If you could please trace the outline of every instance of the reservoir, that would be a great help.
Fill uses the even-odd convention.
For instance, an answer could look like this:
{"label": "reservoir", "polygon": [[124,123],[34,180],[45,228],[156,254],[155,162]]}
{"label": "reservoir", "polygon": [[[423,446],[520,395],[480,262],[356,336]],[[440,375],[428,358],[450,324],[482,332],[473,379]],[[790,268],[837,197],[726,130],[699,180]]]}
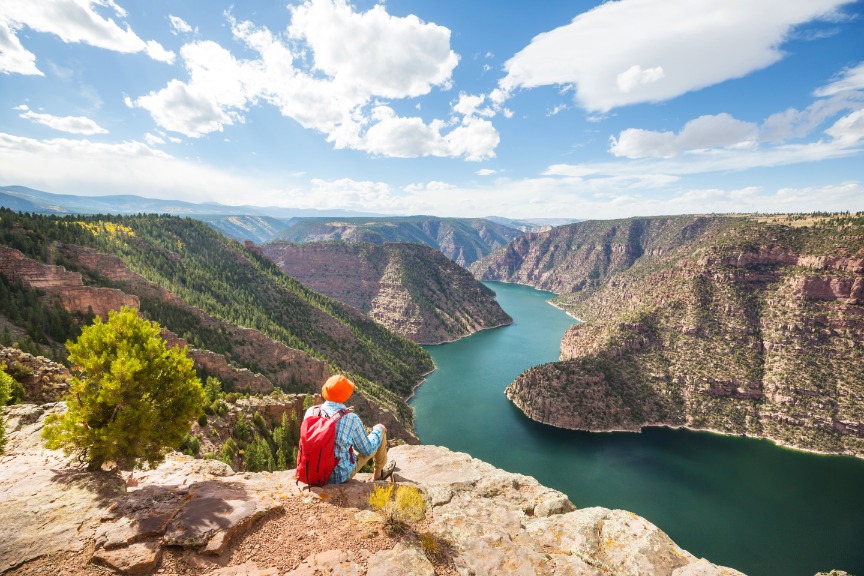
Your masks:
{"label": "reservoir", "polygon": [[597,506],[629,510],[643,516],[664,530],[676,543],[698,557],[739,570],[750,576],[814,576],[817,572],[838,569],[864,576],[864,460],[848,457],[818,455],[780,448],[767,441],[661,428],[648,429],[642,433],[588,433],[555,429],[529,420],[504,397],[504,388],[528,367],[557,360],[561,336],[574,320],[546,302],[553,294],[515,285],[487,283],[497,294],[498,303],[515,319],[512,326],[480,332],[457,342],[427,347],[438,367],[415,393],[416,429],[422,442],[465,452],[508,471],[534,476],[542,483],[565,493],[578,508]]}

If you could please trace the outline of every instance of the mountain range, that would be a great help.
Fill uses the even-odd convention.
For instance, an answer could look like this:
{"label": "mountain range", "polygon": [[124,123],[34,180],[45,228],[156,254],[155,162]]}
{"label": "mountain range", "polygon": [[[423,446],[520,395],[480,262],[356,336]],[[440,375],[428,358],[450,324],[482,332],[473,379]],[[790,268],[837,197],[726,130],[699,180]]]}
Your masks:
{"label": "mountain range", "polygon": [[54,194],[19,186],[0,187],[0,207],[38,214],[101,214],[128,215],[145,213],[166,214],[197,219],[226,236],[242,242],[250,240],[258,244],[276,240],[285,240],[300,243],[328,240],[358,241],[375,243],[392,242],[417,242],[437,249],[461,265],[467,265],[503,245],[526,230],[548,229],[551,221],[516,221],[495,217],[487,219],[443,218],[432,216],[396,217],[340,210],[320,210],[249,206],[229,206],[213,203],[199,204],[126,195],[96,197]]}

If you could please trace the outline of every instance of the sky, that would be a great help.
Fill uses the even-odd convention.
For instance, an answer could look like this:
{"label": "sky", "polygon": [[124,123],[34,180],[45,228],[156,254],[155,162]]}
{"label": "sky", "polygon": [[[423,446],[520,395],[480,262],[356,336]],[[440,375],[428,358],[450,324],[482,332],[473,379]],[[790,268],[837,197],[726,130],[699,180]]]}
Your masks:
{"label": "sky", "polygon": [[197,202],[469,217],[601,219],[679,213],[864,211],[864,0],[542,0],[386,0],[246,0],[234,3],[217,0],[0,0],[0,185],[22,185],[54,193],[88,195],[129,194]]}

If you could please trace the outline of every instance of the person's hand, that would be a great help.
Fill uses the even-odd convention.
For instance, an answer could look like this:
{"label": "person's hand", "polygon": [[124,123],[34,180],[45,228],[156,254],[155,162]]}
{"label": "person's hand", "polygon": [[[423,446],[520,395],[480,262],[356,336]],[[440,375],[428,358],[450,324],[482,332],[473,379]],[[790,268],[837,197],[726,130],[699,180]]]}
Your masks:
{"label": "person's hand", "polygon": [[386,427],[382,424],[378,423],[380,424],[376,424],[373,428],[380,428],[382,432],[382,433],[386,433]]}

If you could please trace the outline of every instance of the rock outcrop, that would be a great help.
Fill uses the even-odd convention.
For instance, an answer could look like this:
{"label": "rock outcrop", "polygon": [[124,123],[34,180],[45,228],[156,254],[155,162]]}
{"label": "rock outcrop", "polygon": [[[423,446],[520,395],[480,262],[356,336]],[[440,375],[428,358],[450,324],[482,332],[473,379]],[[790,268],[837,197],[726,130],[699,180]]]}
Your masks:
{"label": "rock outcrop", "polygon": [[285,272],[317,292],[324,294],[362,311],[394,332],[418,343],[433,344],[454,340],[477,331],[510,323],[512,319],[497,304],[491,291],[472,277],[468,272],[436,250],[420,244],[398,243],[376,244],[334,242],[299,244],[276,242],[260,247],[261,251]]}
{"label": "rock outcrop", "polygon": [[67,271],[64,267],[43,264],[28,258],[16,249],[0,245],[0,273],[13,281],[19,281],[27,287],[43,291],[57,297],[67,310],[85,313],[89,310],[102,318],[106,318],[109,310],[118,310],[124,306],[139,308],[139,298],[117,289],[85,286],[81,274]]}
{"label": "rock outcrop", "polygon": [[[301,490],[288,472],[239,475],[220,462],[173,456],[156,469],[138,472],[128,488],[116,473],[84,473],[56,452],[41,449],[38,434],[46,414],[58,411],[58,405],[7,407],[10,441],[0,467],[0,573],[32,573],[39,566],[52,566],[55,573],[71,569],[77,574],[103,574],[101,565],[118,574],[146,574],[154,571],[219,576],[243,574],[274,575],[331,574],[382,575],[451,573],[485,575],[510,574],[580,574],[591,576],[742,576],[739,571],[714,565],[683,550],[653,524],[629,512],[595,507],[577,510],[564,494],[543,486],[531,477],[505,472],[469,456],[433,446],[399,446],[390,451],[399,464],[395,477],[397,484],[415,486],[425,494],[427,518],[424,524],[426,548],[410,533],[383,547],[367,549],[383,530],[382,522],[366,503],[375,483],[355,480],[343,485]],[[367,534],[366,539],[323,540],[301,519],[338,518],[332,529],[345,525],[350,533]],[[245,537],[256,530],[270,535],[265,549],[244,546]],[[306,550],[302,556],[292,555],[295,549]],[[63,558],[65,566],[58,566],[54,560]]]}
{"label": "rock outcrop", "polygon": [[66,367],[41,356],[34,356],[16,348],[0,346],[0,365],[5,365],[5,371],[11,375],[22,384],[24,391],[24,402],[40,404],[59,401],[68,390],[71,374]]}
{"label": "rock outcrop", "polygon": [[508,397],[533,419],[560,427],[591,430],[637,430],[646,425],[671,425],[768,438],[784,445],[823,452],[864,455],[864,326],[864,226],[853,217],[811,228],[795,228],[737,218],[693,240],[634,262],[627,270],[607,277],[592,288],[560,295],[554,302],[588,322],[570,328],[561,342],[561,361],[526,371],[507,390]]}

